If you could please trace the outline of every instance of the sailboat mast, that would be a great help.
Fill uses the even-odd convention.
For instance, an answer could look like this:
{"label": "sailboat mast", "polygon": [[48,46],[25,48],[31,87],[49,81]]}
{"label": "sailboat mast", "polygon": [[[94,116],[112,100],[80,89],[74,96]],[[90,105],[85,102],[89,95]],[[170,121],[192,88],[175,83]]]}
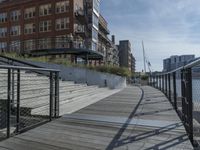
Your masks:
{"label": "sailboat mast", "polygon": [[142,41],[143,52],[143,56],[144,66],[144,73],[146,73],[146,62],[145,53],[144,42]]}

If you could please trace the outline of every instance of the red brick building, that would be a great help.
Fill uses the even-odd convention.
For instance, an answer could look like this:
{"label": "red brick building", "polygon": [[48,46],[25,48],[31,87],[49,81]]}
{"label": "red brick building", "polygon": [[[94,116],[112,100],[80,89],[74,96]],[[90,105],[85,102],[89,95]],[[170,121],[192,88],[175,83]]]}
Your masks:
{"label": "red brick building", "polygon": [[84,8],[85,6],[84,0],[7,0],[0,2],[0,52],[11,52],[13,51],[23,53],[29,53],[33,50],[37,50],[55,48],[69,48],[71,45],[75,48],[83,48],[88,46],[88,41],[89,37],[87,30],[87,16]]}

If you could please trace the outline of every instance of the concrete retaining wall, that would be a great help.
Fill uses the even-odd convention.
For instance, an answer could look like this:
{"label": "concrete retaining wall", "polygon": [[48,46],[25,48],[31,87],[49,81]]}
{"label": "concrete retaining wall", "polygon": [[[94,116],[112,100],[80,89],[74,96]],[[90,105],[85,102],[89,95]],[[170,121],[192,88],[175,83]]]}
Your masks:
{"label": "concrete retaining wall", "polygon": [[63,65],[54,64],[38,62],[30,61],[24,61],[30,63],[31,63],[38,66],[46,68],[56,69],[61,70],[60,75],[60,76],[62,79],[63,80],[73,81],[76,83],[86,83],[89,85],[97,85],[101,87],[105,87],[106,86],[112,89],[118,89],[125,88],[126,86],[126,78],[124,77],[119,76],[111,74],[98,72],[86,69],[73,67],[67,67]]}

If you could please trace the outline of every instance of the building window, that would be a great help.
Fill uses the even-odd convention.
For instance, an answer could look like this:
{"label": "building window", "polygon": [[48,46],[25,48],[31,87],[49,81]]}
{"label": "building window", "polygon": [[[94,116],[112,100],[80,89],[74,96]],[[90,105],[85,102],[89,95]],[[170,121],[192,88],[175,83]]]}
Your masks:
{"label": "building window", "polygon": [[56,38],[56,42],[55,40],[56,44],[55,43],[56,47],[57,48],[70,48],[70,42],[68,36],[69,35],[60,35],[62,36],[57,36]]}
{"label": "building window", "polygon": [[15,41],[12,41],[10,45],[10,51],[13,52],[20,52],[20,45],[21,45],[19,40]]}
{"label": "building window", "polygon": [[96,29],[92,28],[92,37],[93,41],[97,42],[98,40],[98,31]]}
{"label": "building window", "polygon": [[6,37],[7,35],[7,28],[0,28],[0,35],[1,39],[2,37]]}
{"label": "building window", "polygon": [[25,19],[29,19],[35,17],[35,11],[36,13],[35,7],[31,7],[33,8],[29,8],[25,9],[24,13],[24,17]]}
{"label": "building window", "polygon": [[8,22],[7,21],[7,13],[0,13],[0,23]]}
{"label": "building window", "polygon": [[36,49],[35,40],[26,40],[24,43],[24,50],[27,51],[35,50]]}
{"label": "building window", "polygon": [[51,14],[51,4],[47,4],[45,5],[41,5],[39,9],[39,15],[42,16],[46,16]]}
{"label": "building window", "polygon": [[16,11],[12,11],[10,14],[11,21],[18,21],[20,18],[21,14],[20,10],[14,10]]}
{"label": "building window", "polygon": [[49,38],[42,38],[44,39],[39,39],[39,49],[47,49],[51,48],[51,39]]}
{"label": "building window", "polygon": [[51,21],[49,20],[47,21],[41,21],[39,24],[39,31],[42,32],[47,32],[51,30]]}
{"label": "building window", "polygon": [[99,15],[100,9],[100,4],[99,0],[93,0],[93,8]]}
{"label": "building window", "polygon": [[0,42],[0,52],[5,52],[7,49],[7,43],[5,42]]}
{"label": "building window", "polygon": [[69,0],[64,1],[58,2],[56,4],[56,13],[62,13],[70,11],[69,10]]}
{"label": "building window", "polygon": [[61,19],[57,19],[56,22],[56,30],[60,30],[69,29],[69,18],[59,18]]}
{"label": "building window", "polygon": [[11,29],[10,33],[11,31],[11,36],[19,36],[21,33],[20,26],[12,26]]}
{"label": "building window", "polygon": [[92,50],[96,51],[98,48],[98,47],[97,43],[93,42],[92,43]]}
{"label": "building window", "polygon": [[93,15],[93,24],[97,29],[99,26],[99,21],[98,17],[94,14]]}
{"label": "building window", "polygon": [[30,34],[35,33],[36,29],[35,24],[33,23],[29,24],[25,24],[24,30],[24,34]]}

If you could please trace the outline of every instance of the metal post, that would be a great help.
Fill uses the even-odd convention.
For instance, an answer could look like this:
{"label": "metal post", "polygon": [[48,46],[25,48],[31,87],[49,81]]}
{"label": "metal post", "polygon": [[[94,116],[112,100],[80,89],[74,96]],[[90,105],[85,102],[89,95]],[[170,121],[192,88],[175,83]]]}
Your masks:
{"label": "metal post", "polygon": [[161,90],[162,89],[161,86],[161,75],[159,75],[159,89]]}
{"label": "metal post", "polygon": [[189,137],[192,143],[193,143],[193,109],[192,94],[192,73],[191,68],[190,68],[186,70],[186,102],[187,106],[186,111],[187,112],[186,116],[187,122],[186,120],[188,127]]}
{"label": "metal post", "polygon": [[8,77],[7,81],[8,79],[7,84],[7,138],[11,137],[10,136],[10,120],[11,106],[11,96],[10,98],[11,94],[11,69],[8,69]]}
{"label": "metal post", "polygon": [[182,97],[181,99],[182,103],[182,111],[181,118],[182,116],[182,120],[185,124],[185,118],[184,113],[185,115],[185,108],[184,110],[185,104],[185,96],[186,98],[185,91],[186,93],[185,85],[185,81],[184,77],[185,75],[184,74],[185,72],[182,68],[181,73],[181,91],[182,95],[181,93]]}
{"label": "metal post", "polygon": [[174,99],[174,108],[177,112],[177,97],[176,84],[176,72],[174,72],[173,75],[173,85]]}
{"label": "metal post", "polygon": [[164,94],[164,75],[162,75],[162,91]]}
{"label": "metal post", "polygon": [[168,74],[168,91],[169,89],[168,94],[169,94],[168,96],[170,103],[171,101],[171,76],[172,75]]}
{"label": "metal post", "polygon": [[12,80],[11,85],[12,83],[12,91],[11,89],[12,93],[12,97],[11,104],[12,108],[14,108],[14,104],[15,94],[15,84],[14,86],[15,82],[14,80],[15,80],[14,70],[12,68],[11,74],[12,72]]}
{"label": "metal post", "polygon": [[20,71],[18,68],[17,73],[17,112],[16,116],[17,114],[16,121],[17,124],[16,127],[17,134],[19,132],[20,128]]}
{"label": "metal post", "polygon": [[49,118],[50,122],[52,119],[52,115],[53,109],[52,111],[53,107],[53,74],[54,73],[50,72],[50,100],[49,113]]}
{"label": "metal post", "polygon": [[168,96],[167,91],[167,73],[165,76],[165,95]]}
{"label": "metal post", "polygon": [[54,110],[55,108],[54,117],[59,117],[59,72],[55,72],[55,106]]}

